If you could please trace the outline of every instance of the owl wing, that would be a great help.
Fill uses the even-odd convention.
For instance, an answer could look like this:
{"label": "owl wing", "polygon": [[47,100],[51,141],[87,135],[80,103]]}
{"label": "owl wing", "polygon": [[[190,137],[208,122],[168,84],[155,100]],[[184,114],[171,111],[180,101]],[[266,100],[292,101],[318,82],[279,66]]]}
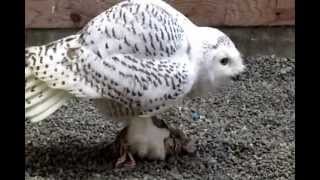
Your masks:
{"label": "owl wing", "polygon": [[82,66],[83,70],[80,74],[95,93],[97,98],[107,98],[134,109],[140,109],[143,113],[156,111],[160,109],[184,94],[191,86],[188,80],[189,76],[188,71],[188,64],[186,52],[187,46],[185,34],[183,29],[175,15],[165,10],[162,6],[144,1],[125,1],[104,12],[89,22],[87,26],[79,33],[79,42],[81,45],[81,56],[86,59]]}
{"label": "owl wing", "polygon": [[116,54],[133,54],[134,56],[145,57],[169,57],[175,54],[182,46],[185,38],[183,29],[179,23],[176,15],[153,2],[153,1],[134,1],[125,1],[114,6],[93,19],[81,30],[80,44],[93,51],[102,58],[107,58],[111,55]]}
{"label": "owl wing", "polygon": [[157,0],[128,0],[117,4],[93,19],[78,33],[41,46],[26,48],[26,85],[25,89],[26,93],[26,117],[36,121],[44,119],[54,112],[72,96],[99,99],[108,99],[140,114],[154,112],[170,104],[187,92],[191,87],[192,75],[187,53],[189,48],[183,22],[187,22],[183,16],[163,1]]}

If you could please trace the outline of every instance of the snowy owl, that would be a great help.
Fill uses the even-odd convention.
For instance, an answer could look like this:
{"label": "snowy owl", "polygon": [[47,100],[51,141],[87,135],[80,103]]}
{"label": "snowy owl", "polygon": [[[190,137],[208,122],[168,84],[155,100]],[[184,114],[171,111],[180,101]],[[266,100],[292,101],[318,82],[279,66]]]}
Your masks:
{"label": "snowy owl", "polygon": [[89,21],[83,29],[75,34],[41,46],[33,46],[25,49],[25,116],[33,122],[41,121],[53,113],[73,97],[91,99],[99,110],[110,119],[126,122],[125,136],[120,135],[121,139],[119,165],[129,157],[130,164],[134,164],[133,154],[143,158],[164,160],[172,147],[179,147],[174,138],[180,138],[180,148],[189,144],[181,141],[181,135],[154,116],[174,105],[192,92],[202,95],[217,87],[220,81],[236,76],[242,72],[245,67],[241,56],[234,44],[224,33],[214,28],[197,26],[182,14],[165,2],[160,0],[127,0],[118,3]]}

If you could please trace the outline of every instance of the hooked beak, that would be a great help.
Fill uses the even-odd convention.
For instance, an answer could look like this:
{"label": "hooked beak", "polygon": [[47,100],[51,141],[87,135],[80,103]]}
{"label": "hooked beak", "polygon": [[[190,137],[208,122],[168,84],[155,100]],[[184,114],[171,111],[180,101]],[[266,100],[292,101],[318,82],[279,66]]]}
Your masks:
{"label": "hooked beak", "polygon": [[240,79],[240,75],[239,74],[231,77],[232,81],[239,81]]}

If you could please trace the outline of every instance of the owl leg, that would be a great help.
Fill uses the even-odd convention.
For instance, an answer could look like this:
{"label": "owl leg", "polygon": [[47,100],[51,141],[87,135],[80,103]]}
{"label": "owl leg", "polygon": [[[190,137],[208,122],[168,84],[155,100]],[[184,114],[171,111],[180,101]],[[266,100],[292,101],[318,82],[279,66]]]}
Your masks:
{"label": "owl leg", "polygon": [[140,158],[144,158],[156,160],[164,160],[168,154],[178,154],[186,149],[187,153],[191,148],[191,141],[180,131],[172,128],[168,126],[161,120],[155,117],[141,117],[135,118],[130,120],[128,127],[128,133],[127,140],[130,150],[133,154],[137,154]]}
{"label": "owl leg", "polygon": [[155,125],[150,117],[138,117],[130,120],[128,127],[128,133],[127,140],[130,148],[130,152],[142,158],[164,160],[166,156],[166,152],[164,144],[164,139],[169,137],[170,133],[168,129],[164,128],[160,128]]}

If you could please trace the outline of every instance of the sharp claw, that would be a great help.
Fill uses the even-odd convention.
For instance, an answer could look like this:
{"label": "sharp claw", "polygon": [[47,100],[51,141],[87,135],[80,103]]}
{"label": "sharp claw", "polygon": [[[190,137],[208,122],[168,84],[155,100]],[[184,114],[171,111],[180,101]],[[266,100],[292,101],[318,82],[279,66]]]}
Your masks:
{"label": "sharp claw", "polygon": [[133,156],[130,152],[127,154],[129,158],[129,161],[123,165],[129,168],[135,168],[136,164],[135,160],[134,160]]}
{"label": "sharp claw", "polygon": [[123,155],[119,158],[117,160],[115,164],[116,169],[117,168],[126,161],[126,154]]}
{"label": "sharp claw", "polygon": [[125,167],[130,168],[134,168],[136,165],[136,163],[133,156],[129,151],[129,149],[128,145],[126,141],[126,138],[127,128],[126,128],[122,130],[118,136],[115,142],[118,143],[119,143],[119,152],[120,156],[117,160],[115,164],[115,168],[119,168],[122,164]]}
{"label": "sharp claw", "polygon": [[136,165],[136,163],[131,153],[130,152],[126,152],[128,153],[123,154],[117,161],[115,164],[115,168],[119,168],[122,164],[125,167],[130,168],[134,168]]}

